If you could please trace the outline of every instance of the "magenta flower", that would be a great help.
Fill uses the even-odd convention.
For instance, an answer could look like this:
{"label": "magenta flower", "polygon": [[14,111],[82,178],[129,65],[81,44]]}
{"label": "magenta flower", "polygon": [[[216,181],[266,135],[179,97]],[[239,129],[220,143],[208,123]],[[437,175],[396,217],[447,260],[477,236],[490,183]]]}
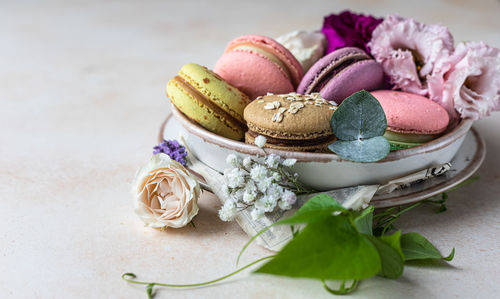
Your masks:
{"label": "magenta flower", "polygon": [[377,26],[383,21],[383,18],[375,18],[371,16],[367,16],[360,14],[355,14],[347,10],[337,15],[336,14],[332,14],[324,18],[323,26],[321,31],[326,36],[328,44],[326,54],[332,52],[338,48],[349,47],[357,47],[363,49],[369,54],[369,50],[366,44],[372,39],[372,33]]}

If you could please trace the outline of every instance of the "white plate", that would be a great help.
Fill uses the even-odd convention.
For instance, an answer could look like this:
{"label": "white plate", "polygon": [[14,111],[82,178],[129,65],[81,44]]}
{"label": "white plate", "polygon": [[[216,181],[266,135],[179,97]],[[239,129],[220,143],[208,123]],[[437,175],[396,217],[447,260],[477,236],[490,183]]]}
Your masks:
{"label": "white plate", "polygon": [[371,202],[375,208],[384,208],[414,203],[428,198],[446,191],[461,183],[470,177],[476,172],[483,162],[486,154],[486,147],[483,139],[474,127],[467,134],[464,141],[455,156],[450,162],[452,165],[451,169],[443,175],[418,183],[412,185],[404,189],[396,190],[391,193],[374,197]]}
{"label": "white plate", "polygon": [[[459,184],[471,176],[477,170],[484,160],[486,150],[483,139],[476,130],[472,127],[461,140],[456,151],[456,155],[451,160],[452,167],[448,172],[441,176],[422,182],[412,185],[404,189],[397,190],[389,194],[374,197],[372,204],[377,208],[383,208],[413,203],[430,197],[445,191]],[[183,126],[173,117],[168,117],[166,121],[162,124],[158,137],[159,141],[166,139],[179,139],[180,135],[189,138],[190,136]],[[227,148],[219,148],[219,153],[217,159],[225,160]],[[198,153],[204,151],[203,147],[197,149]],[[210,142],[205,146],[213,146]],[[362,166],[367,164],[354,163]],[[451,161],[449,159],[445,162]]]}

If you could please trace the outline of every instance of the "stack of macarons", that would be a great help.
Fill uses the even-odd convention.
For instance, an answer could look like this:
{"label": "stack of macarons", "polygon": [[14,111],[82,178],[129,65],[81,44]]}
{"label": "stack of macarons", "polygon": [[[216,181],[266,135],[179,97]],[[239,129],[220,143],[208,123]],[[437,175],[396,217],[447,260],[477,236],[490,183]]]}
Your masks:
{"label": "stack of macarons", "polygon": [[[449,118],[444,108],[423,96],[399,91],[381,90],[384,85],[384,74],[382,66],[362,49],[351,47],[341,48],[324,56],[325,40],[318,37],[321,33],[297,32],[284,38],[289,49],[273,39],[262,35],[243,35],[229,42],[221,56],[215,64],[213,71],[196,64],[186,64],[167,85],[167,94],[174,106],[194,122],[214,133],[224,137],[252,144],[257,136],[261,135],[267,138],[266,147],[292,151],[329,152],[328,147],[335,139],[330,126],[330,119],[338,104],[357,91],[368,90],[378,99],[386,115],[387,123],[386,137],[390,142],[392,150],[404,149],[425,143],[443,134],[448,126]],[[303,49],[297,49],[297,45],[307,47]],[[303,66],[308,68],[304,75]]]}

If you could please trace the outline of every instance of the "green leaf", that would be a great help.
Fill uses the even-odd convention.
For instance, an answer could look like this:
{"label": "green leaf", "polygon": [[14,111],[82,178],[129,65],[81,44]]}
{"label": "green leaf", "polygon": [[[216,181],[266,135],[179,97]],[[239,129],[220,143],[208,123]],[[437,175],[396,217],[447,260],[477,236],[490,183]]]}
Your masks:
{"label": "green leaf", "polygon": [[378,100],[368,92],[364,90],[361,90],[351,95],[342,102],[333,114],[331,121],[331,127],[335,135],[338,139],[348,141],[366,139],[384,135],[386,129],[387,123],[385,114]]}
{"label": "green leaf", "polygon": [[153,294],[153,288],[155,284],[153,283],[151,283],[146,286],[146,290],[148,297],[148,299],[152,299],[154,295]]}
{"label": "green leaf", "polygon": [[344,159],[356,162],[375,162],[380,160],[387,156],[390,151],[390,145],[386,138],[382,136],[378,136],[369,139],[351,140],[348,141],[338,140],[328,146],[329,149]]}
{"label": "green leaf", "polygon": [[371,235],[372,235],[373,215],[374,207],[372,206],[367,207],[369,208],[364,209],[356,215],[353,221],[355,226],[359,232],[364,234]]}
{"label": "green leaf", "polygon": [[352,280],[368,278],[378,273],[381,267],[380,258],[376,249],[366,237],[358,232],[351,223],[348,217],[343,215],[329,216],[321,221],[310,223],[293,239],[270,261],[261,267],[256,272],[292,277],[299,277],[329,280]]}
{"label": "green leaf", "polygon": [[401,231],[397,231],[397,232],[390,236],[383,236],[379,237],[369,236],[368,237],[377,250],[380,256],[381,262],[381,269],[379,273],[380,276],[392,279],[397,279],[402,275],[404,266],[404,256],[402,250],[400,241],[401,235]]}
{"label": "green leaf", "polygon": [[[263,233],[275,225],[280,225],[287,224],[294,225],[292,224],[310,223],[323,220],[335,212],[345,212],[347,211],[343,206],[330,196],[327,194],[318,194],[310,199],[298,210],[290,217],[279,221],[261,230],[246,243],[241,250],[236,261],[237,266],[243,253],[254,240]],[[292,230],[295,237],[296,233]]]}
{"label": "green leaf", "polygon": [[330,196],[327,194],[318,194],[310,199],[298,210],[290,217],[279,221],[275,224],[291,224],[310,223],[320,221],[326,218],[331,215],[335,212],[346,212],[347,210],[343,206]]}
{"label": "green leaf", "polygon": [[443,257],[439,251],[426,238],[421,235],[417,233],[407,233],[402,235],[401,240],[401,245],[404,256],[406,261],[412,260],[431,259],[442,259],[446,261],[450,261],[453,259],[455,250],[453,249],[451,253],[447,257]]}

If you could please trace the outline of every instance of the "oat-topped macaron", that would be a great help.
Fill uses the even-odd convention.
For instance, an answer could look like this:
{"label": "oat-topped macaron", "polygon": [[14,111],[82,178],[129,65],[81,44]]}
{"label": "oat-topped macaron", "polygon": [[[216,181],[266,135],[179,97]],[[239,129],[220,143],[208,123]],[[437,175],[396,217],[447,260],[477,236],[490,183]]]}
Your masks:
{"label": "oat-topped macaron", "polygon": [[247,121],[248,131],[245,135],[245,142],[249,144],[253,144],[256,137],[260,135],[264,136],[267,140],[265,147],[293,151],[316,152],[329,152],[327,146],[335,140],[330,124],[330,120],[336,107],[335,102],[326,100],[320,97],[319,93],[315,93],[308,95],[301,95],[293,92],[288,94],[277,95],[269,94],[266,96],[259,97],[247,106],[244,111],[244,119]]}

